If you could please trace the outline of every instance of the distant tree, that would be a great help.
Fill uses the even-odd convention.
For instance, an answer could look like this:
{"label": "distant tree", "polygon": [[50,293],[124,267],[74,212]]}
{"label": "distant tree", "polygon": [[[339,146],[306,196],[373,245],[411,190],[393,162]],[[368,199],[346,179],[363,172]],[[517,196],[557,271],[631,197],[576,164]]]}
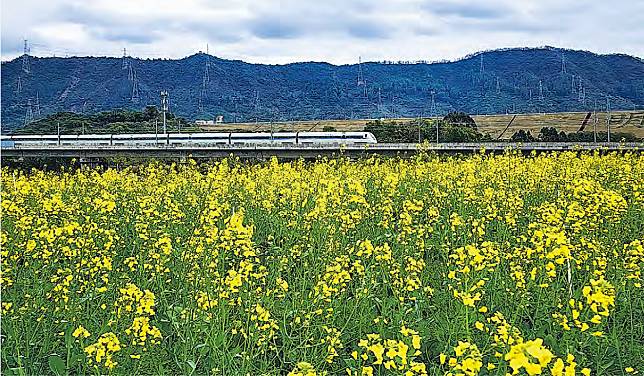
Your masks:
{"label": "distant tree", "polygon": [[323,127],[322,131],[325,132],[335,132],[337,131],[335,127],[327,125]]}
{"label": "distant tree", "polygon": [[515,142],[532,142],[536,141],[535,137],[533,136],[532,135],[530,131],[526,131],[522,129],[513,134],[510,139],[510,141]]}
{"label": "distant tree", "polygon": [[467,142],[475,142],[490,141],[489,135],[484,135],[480,133],[474,128],[468,126],[443,124],[442,128],[439,125],[439,141],[442,142],[458,143]]}
{"label": "distant tree", "polygon": [[450,112],[443,118],[443,122],[449,124],[453,126],[463,126],[475,129],[477,128],[476,122],[474,120],[471,116],[463,112]]}
{"label": "distant tree", "polygon": [[143,117],[144,117],[146,121],[154,120],[154,119],[158,118],[159,112],[156,106],[152,105],[147,105],[149,106],[146,106],[143,112]]}
{"label": "distant tree", "polygon": [[538,137],[540,141],[547,142],[565,142],[569,139],[564,131],[559,132],[553,127],[543,127],[540,132]]}

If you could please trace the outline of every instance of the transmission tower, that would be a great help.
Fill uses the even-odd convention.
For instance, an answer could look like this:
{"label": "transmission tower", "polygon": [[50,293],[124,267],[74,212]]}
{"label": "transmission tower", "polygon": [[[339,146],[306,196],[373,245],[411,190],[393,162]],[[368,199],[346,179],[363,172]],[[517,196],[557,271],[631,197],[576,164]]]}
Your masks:
{"label": "transmission tower", "polygon": [[140,95],[138,87],[138,80],[136,70],[133,70],[133,80],[131,101],[135,103],[139,101],[140,97]]}
{"label": "transmission tower", "polygon": [[577,94],[576,90],[575,81],[575,76],[576,75],[572,74],[571,83],[571,92],[573,95]]}
{"label": "transmission tower", "polygon": [[35,116],[39,117],[41,114],[39,99],[39,94],[38,91],[36,96],[35,103],[35,112],[34,110]]}
{"label": "transmission tower", "polygon": [[561,57],[561,73],[562,75],[566,74],[566,66],[565,53],[562,52]]}
{"label": "transmission tower", "polygon": [[430,117],[432,117],[436,116],[436,109],[435,96],[435,92],[433,89],[431,92],[430,115]]}
{"label": "transmission tower", "polygon": [[542,80],[539,80],[539,99],[542,100],[544,99],[543,90]]}
{"label": "transmission tower", "polygon": [[128,63],[127,59],[126,48],[123,48],[122,66],[122,70],[128,69]]}
{"label": "transmission tower", "polygon": [[259,94],[257,90],[255,90],[255,98],[254,111],[256,115],[256,123],[258,123],[259,111],[260,105],[260,101]]}
{"label": "transmission tower", "polygon": [[204,81],[207,83],[211,82],[210,81],[209,72],[210,64],[209,45],[207,44],[205,65],[204,76]]}
{"label": "transmission tower", "polygon": [[481,54],[480,57],[480,72],[479,72],[481,77],[483,76],[484,72],[484,67],[483,54]]}
{"label": "transmission tower", "polygon": [[203,103],[207,93],[206,89],[207,87],[206,78],[204,75],[200,92],[199,101],[198,106],[199,104],[199,111],[202,112],[204,111]]}
{"label": "transmission tower", "polygon": [[499,77],[496,77],[496,93],[499,94],[500,94],[501,90],[500,89],[500,82]]}
{"label": "transmission tower", "polygon": [[130,62],[127,64],[128,68],[128,79],[129,81],[133,81],[134,79],[133,65],[132,62]]}
{"label": "transmission tower", "polygon": [[23,72],[28,73],[30,73],[30,64],[29,57],[30,49],[28,45],[28,40],[26,39],[25,38],[24,43],[22,61],[22,68]]}
{"label": "transmission tower", "polygon": [[34,118],[31,99],[29,99],[27,103],[27,109],[25,114],[24,123],[25,126],[32,122]]}
{"label": "transmission tower", "polygon": [[358,87],[362,86],[363,88],[363,94],[366,98],[367,94],[366,81],[365,81],[362,67],[361,56],[359,56],[358,70],[357,85]]}
{"label": "transmission tower", "polygon": [[22,91],[22,81],[21,76],[18,76],[15,92],[18,94],[20,94]]}
{"label": "transmission tower", "polygon": [[584,99],[584,91],[583,84],[581,79],[579,79],[578,86],[578,99],[581,103]]}

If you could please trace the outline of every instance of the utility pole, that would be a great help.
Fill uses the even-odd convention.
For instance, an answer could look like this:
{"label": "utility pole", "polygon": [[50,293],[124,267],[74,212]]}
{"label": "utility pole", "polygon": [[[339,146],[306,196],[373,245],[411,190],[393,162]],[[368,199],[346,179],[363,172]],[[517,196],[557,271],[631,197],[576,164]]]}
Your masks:
{"label": "utility pole", "polygon": [[160,92],[161,99],[161,103],[163,115],[163,131],[164,135],[167,135],[167,133],[166,112],[168,111],[168,93],[165,89]]}
{"label": "utility pole", "polygon": [[60,130],[60,122],[57,122],[57,137],[59,147],[61,145]]}
{"label": "utility pole", "polygon": [[606,95],[606,99],[607,117],[607,142],[611,142],[611,135],[610,128],[611,116],[610,99],[608,95]]}
{"label": "utility pole", "polygon": [[594,141],[596,144],[597,140],[597,126],[598,122],[597,109],[597,101],[595,98],[594,105],[594,112],[593,131]]}

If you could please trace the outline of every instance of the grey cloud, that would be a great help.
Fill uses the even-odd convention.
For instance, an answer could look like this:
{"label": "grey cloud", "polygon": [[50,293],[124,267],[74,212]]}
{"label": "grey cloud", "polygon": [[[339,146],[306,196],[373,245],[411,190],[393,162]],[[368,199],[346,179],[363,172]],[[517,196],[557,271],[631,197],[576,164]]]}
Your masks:
{"label": "grey cloud", "polygon": [[504,17],[507,13],[507,9],[505,9],[497,3],[493,2],[490,2],[486,4],[478,4],[457,2],[439,1],[428,1],[424,4],[423,8],[431,13],[443,16],[456,16],[464,18],[477,19],[496,19]]}
{"label": "grey cloud", "polygon": [[390,34],[388,25],[377,24],[365,22],[357,22],[352,24],[347,25],[347,29],[348,33],[352,36],[363,39],[380,39],[388,37]]}
{"label": "grey cloud", "polygon": [[[2,54],[16,56],[21,53],[23,36],[34,43],[36,54],[68,48],[94,53],[104,50],[117,50],[120,45],[130,45],[144,55],[175,56],[192,53],[195,46],[207,41],[225,56],[243,59],[257,57],[254,61],[271,61],[307,60],[308,56],[344,63],[358,49],[372,51],[374,60],[380,56],[395,57],[406,54],[405,58],[422,57],[438,49],[442,55],[436,58],[453,58],[485,48],[541,43],[616,52],[625,51],[642,55],[642,44],[638,42],[644,38],[644,3],[630,0],[613,0],[610,7],[582,1],[540,0],[512,3],[508,0],[316,0],[237,0],[233,1],[193,0],[173,4],[180,15],[151,1],[142,1],[136,11],[121,8],[127,0],[107,0],[99,2],[83,0],[7,0],[2,3]],[[62,39],[49,31],[60,24],[69,33],[76,29],[68,24],[81,25],[83,33],[72,46],[57,45]],[[66,35],[68,41],[75,37]]]}
{"label": "grey cloud", "polygon": [[252,21],[250,28],[250,32],[257,37],[264,39],[289,39],[301,36],[305,33],[304,26],[293,22],[285,21],[279,18],[263,18],[265,17]]}

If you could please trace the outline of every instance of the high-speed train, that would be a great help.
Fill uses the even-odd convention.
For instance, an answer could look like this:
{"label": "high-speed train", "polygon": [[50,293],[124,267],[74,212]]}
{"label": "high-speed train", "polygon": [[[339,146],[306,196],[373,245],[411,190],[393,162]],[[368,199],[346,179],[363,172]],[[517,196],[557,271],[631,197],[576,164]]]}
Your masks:
{"label": "high-speed train", "polygon": [[160,146],[164,145],[177,146],[209,146],[255,144],[292,145],[337,144],[373,144],[378,142],[373,134],[368,132],[280,132],[276,133],[179,133],[157,134],[97,134],[75,135],[25,135],[1,136],[2,147],[80,146]]}

